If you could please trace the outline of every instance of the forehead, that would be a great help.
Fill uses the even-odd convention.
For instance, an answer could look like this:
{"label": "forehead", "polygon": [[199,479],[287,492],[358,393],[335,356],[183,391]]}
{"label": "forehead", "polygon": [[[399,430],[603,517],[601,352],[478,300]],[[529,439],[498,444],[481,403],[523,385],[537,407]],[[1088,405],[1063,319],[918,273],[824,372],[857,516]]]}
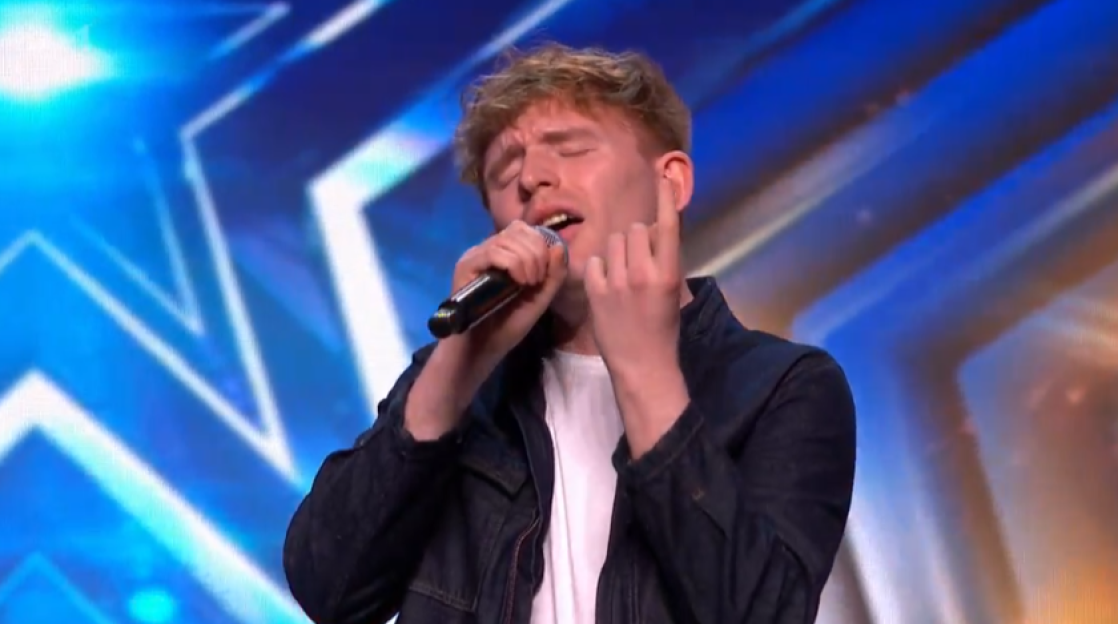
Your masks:
{"label": "forehead", "polygon": [[526,145],[535,142],[553,141],[559,138],[592,138],[600,140],[636,140],[633,126],[623,113],[607,106],[592,106],[584,109],[556,100],[545,100],[531,105],[493,139],[486,154],[487,159],[512,147]]}

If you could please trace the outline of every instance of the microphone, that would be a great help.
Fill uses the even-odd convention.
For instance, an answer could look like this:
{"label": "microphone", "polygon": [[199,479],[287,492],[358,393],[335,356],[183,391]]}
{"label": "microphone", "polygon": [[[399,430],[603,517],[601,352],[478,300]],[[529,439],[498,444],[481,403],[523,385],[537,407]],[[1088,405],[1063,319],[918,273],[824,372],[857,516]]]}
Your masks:
{"label": "microphone", "polygon": [[[503,269],[490,269],[471,281],[440,304],[438,308],[428,321],[428,329],[435,338],[443,339],[455,334],[462,334],[502,308],[518,296],[522,289]],[[541,226],[534,226],[535,230],[543,236],[549,248],[558,245],[563,247],[565,264],[568,258],[566,245],[562,239],[554,230]]]}

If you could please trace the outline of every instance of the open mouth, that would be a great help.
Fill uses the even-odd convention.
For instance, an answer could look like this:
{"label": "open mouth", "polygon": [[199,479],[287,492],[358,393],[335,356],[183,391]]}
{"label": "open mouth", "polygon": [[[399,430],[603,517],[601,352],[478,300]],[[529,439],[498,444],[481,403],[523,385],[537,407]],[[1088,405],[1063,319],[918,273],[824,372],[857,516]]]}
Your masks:
{"label": "open mouth", "polygon": [[569,226],[582,222],[582,219],[565,213],[557,213],[544,221],[541,225],[557,232]]}

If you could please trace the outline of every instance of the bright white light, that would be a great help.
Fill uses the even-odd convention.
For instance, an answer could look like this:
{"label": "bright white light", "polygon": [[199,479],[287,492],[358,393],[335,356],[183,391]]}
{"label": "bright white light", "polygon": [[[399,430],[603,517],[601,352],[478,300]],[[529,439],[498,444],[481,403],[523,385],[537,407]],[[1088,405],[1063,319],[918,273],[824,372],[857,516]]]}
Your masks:
{"label": "bright white light", "polygon": [[38,100],[104,77],[108,74],[108,64],[104,56],[89,48],[83,36],[69,36],[45,24],[24,24],[0,29],[0,93],[21,99]]}

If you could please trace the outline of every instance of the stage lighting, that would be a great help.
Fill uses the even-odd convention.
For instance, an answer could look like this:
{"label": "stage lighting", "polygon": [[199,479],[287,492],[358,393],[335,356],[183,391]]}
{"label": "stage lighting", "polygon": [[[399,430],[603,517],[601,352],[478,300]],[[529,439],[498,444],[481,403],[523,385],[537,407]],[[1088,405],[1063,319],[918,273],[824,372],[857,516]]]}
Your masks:
{"label": "stage lighting", "polygon": [[87,31],[68,34],[43,23],[17,24],[0,27],[0,98],[5,97],[22,100],[41,100],[104,78],[108,73],[108,64],[104,56],[88,46]]}

